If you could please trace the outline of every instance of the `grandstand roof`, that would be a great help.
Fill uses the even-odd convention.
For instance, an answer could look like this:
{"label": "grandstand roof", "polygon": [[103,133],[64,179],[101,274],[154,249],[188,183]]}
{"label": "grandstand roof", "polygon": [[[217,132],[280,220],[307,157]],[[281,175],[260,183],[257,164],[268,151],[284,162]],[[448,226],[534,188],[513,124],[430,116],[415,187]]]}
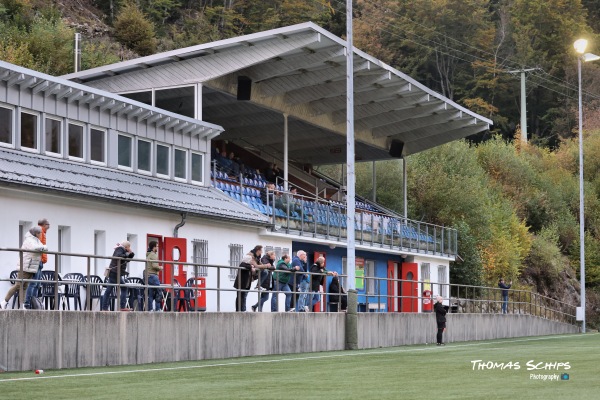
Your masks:
{"label": "grandstand roof", "polygon": [[[202,87],[202,119],[225,127],[219,139],[230,140],[247,147],[264,148],[270,153],[281,154],[283,150],[283,113],[289,114],[289,156],[291,161],[314,164],[341,163],[346,161],[346,74],[345,41],[309,21],[296,25],[171,51],[92,69],[64,76],[69,79],[112,92],[127,92],[200,83]],[[388,152],[393,139],[404,142],[404,155],[412,154],[489,129],[492,121],[461,106],[379,60],[355,48],[354,66],[355,74],[355,132],[357,161],[390,159]],[[237,83],[240,76],[251,78],[251,101],[237,101]]]}
{"label": "grandstand roof", "polygon": [[60,192],[63,196],[66,192],[76,196],[90,196],[95,198],[121,202],[163,210],[185,212],[191,215],[196,215],[221,221],[244,222],[263,226],[268,225],[270,219],[232,199],[217,189],[174,182],[158,178],[109,169],[85,164],[7,149],[3,149],[0,153],[0,182],[25,186],[33,189]]}

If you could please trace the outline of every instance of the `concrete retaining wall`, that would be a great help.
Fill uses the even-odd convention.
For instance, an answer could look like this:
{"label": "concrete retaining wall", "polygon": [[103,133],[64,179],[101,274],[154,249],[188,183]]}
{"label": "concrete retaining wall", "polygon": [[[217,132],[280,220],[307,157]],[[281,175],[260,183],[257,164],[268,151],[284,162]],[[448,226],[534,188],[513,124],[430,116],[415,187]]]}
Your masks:
{"label": "concrete retaining wall", "polygon": [[[28,311],[13,310],[0,312],[0,366],[10,371],[136,364],[207,359],[215,359],[245,356],[343,350],[345,346],[345,313],[167,313]],[[479,340],[496,338],[578,332],[576,327],[528,316],[506,315],[473,315],[449,315],[447,341]],[[434,341],[435,323],[433,315],[413,314],[358,313],[358,348],[385,347]]]}
{"label": "concrete retaining wall", "polygon": [[[568,324],[552,321],[529,315],[475,314],[448,314],[447,319],[447,327],[443,342],[449,342],[496,339],[515,337],[573,333],[579,332],[579,328]],[[388,347],[413,344],[436,343],[437,327],[434,314],[384,313],[360,313],[358,321],[358,342],[360,348]]]}

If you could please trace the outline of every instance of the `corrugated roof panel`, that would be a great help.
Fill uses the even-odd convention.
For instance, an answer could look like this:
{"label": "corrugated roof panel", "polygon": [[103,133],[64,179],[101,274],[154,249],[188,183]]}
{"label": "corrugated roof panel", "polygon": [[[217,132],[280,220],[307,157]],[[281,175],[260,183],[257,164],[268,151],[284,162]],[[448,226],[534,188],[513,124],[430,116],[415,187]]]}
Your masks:
{"label": "corrugated roof panel", "polygon": [[0,181],[16,183],[96,197],[120,199],[127,202],[162,208],[180,212],[184,211],[208,217],[224,217],[254,224],[268,224],[268,218],[221,193],[215,189],[174,182],[157,178],[142,176],[131,173],[62,160],[10,150],[0,150]]}

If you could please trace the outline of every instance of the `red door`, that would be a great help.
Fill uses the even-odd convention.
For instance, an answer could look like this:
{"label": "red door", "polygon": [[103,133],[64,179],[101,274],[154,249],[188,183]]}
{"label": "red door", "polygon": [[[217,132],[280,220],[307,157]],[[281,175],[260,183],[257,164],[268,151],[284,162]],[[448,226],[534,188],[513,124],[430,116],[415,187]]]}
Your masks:
{"label": "red door", "polygon": [[400,292],[399,290],[400,286],[398,280],[398,262],[392,260],[388,260],[387,277],[388,279],[387,284],[388,302],[387,306],[388,308],[388,312],[396,312],[400,311],[399,303],[399,298]]}
{"label": "red door", "polygon": [[[316,260],[321,256],[325,258],[324,268],[326,264],[326,253],[322,252],[315,252],[314,255],[314,261],[316,264]],[[322,293],[326,293],[327,289],[326,286],[327,278],[323,277],[321,282],[322,288]],[[313,308],[313,312],[320,312],[321,310],[321,301],[320,301],[315,304]],[[326,306],[327,308],[326,299],[327,295],[320,295],[320,298],[323,299],[324,305],[324,310],[327,311]]]}
{"label": "red door", "polygon": [[402,283],[401,286],[401,297],[402,295],[401,308],[402,312],[411,312],[415,313],[418,312],[418,285],[417,281],[418,275],[418,263],[402,263],[401,274]]}
{"label": "red door", "polygon": [[[184,238],[177,238],[165,237],[163,246],[164,250],[164,260],[169,261],[186,262],[187,258],[187,240]],[[187,278],[185,265],[173,264],[165,263],[163,271],[159,276],[161,283],[167,284],[171,284],[171,275],[181,286],[185,286]]]}

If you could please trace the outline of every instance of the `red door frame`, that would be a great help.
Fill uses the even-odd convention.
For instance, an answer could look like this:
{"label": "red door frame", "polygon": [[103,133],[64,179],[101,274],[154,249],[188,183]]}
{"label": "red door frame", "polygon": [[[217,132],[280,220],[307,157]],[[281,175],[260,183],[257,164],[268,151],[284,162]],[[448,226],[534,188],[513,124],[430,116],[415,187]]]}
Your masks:
{"label": "red door frame", "polygon": [[410,312],[414,313],[418,312],[418,263],[401,263],[401,277],[402,281],[401,288],[402,289],[401,293],[402,299],[401,306],[402,312]]}
{"label": "red door frame", "polygon": [[399,262],[392,260],[388,260],[387,271],[387,276],[388,280],[387,282],[388,304],[388,312],[399,312],[400,310],[399,303],[400,305],[400,298],[395,296],[399,296],[400,290],[400,283],[397,281],[398,277],[398,269]]}

